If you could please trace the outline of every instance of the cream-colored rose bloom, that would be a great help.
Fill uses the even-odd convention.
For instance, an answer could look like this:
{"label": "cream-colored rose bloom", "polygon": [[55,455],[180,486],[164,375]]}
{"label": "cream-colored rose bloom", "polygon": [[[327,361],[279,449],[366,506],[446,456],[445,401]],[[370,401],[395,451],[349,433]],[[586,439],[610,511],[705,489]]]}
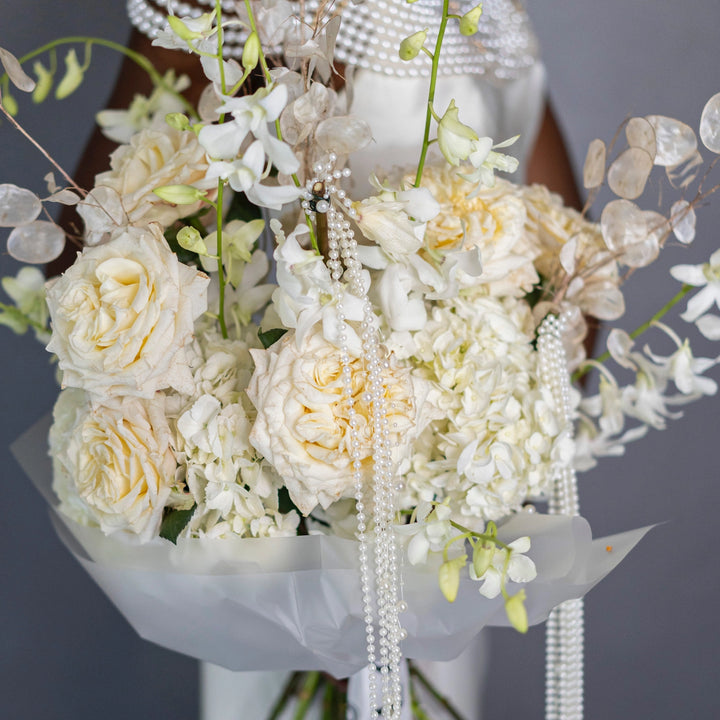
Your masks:
{"label": "cream-colored rose bloom", "polygon": [[110,399],[106,405],[91,406],[88,396],[74,389],[60,393],[54,413],[56,423],[51,430],[51,447],[55,461],[54,488],[61,501],[60,509],[74,519],[87,524],[97,524],[105,534],[127,530],[146,542],[157,534],[165,505],[175,480],[176,462],[170,446],[170,433],[164,410],[164,397],[159,393],[152,401],[135,398]]}
{"label": "cream-colored rose bloom", "polygon": [[202,206],[202,202],[177,206],[163,201],[152,191],[161,186],[182,184],[202,187],[208,166],[206,155],[194,132],[177,130],[167,127],[161,130],[149,129],[141,131],[132,137],[129,144],[120,146],[111,156],[111,170],[98,175],[95,179],[96,186],[108,186],[119,194],[123,208],[131,224],[139,227],[155,221],[165,228],[178,219],[194,213]]}
{"label": "cream-colored rose bloom", "polygon": [[552,291],[561,291],[563,299],[579,308],[583,313],[605,320],[618,319],[624,312],[623,294],[619,288],[621,281],[618,265],[606,245],[599,225],[586,220],[579,212],[564,205],[561,197],[541,185],[518,187],[518,193],[527,208],[527,233],[537,254],[534,265]]}
{"label": "cream-colored rose bloom", "polygon": [[[257,418],[250,434],[250,442],[274,467],[283,480],[293,501],[303,514],[308,515],[319,503],[324,509],[342,497],[351,495],[353,486],[349,448],[351,440],[349,420],[342,379],[341,351],[326,341],[319,330],[307,334],[299,349],[291,331],[267,350],[250,350],[257,366],[247,392],[257,409]],[[386,393],[390,410],[389,425],[398,460],[416,434],[416,409],[423,403],[426,384],[411,376],[410,371],[391,361]],[[371,427],[362,360],[356,358],[351,361],[352,384],[361,441],[360,455],[367,477],[371,472]]]}
{"label": "cream-colored rose bloom", "polygon": [[431,166],[424,170],[422,186],[428,188],[440,205],[440,212],[428,222],[424,241],[430,253],[443,255],[453,251],[479,249],[482,263],[482,273],[479,277],[461,276],[461,286],[474,286],[479,283],[487,287],[492,296],[521,296],[530,291],[539,280],[532,261],[539,251],[528,240],[525,233],[526,213],[523,202],[516,197],[514,184],[498,179],[492,188],[482,188],[469,198],[476,186],[460,178],[453,169],[446,166]]}
{"label": "cream-colored rose bloom", "polygon": [[84,388],[100,399],[118,395],[132,395],[151,398],[156,390],[172,386],[182,392],[193,393],[192,377],[185,361],[185,347],[192,337],[194,320],[206,310],[207,277],[179,261],[154,225],[152,230],[130,229],[110,242],[84,251],[64,274],[47,284],[47,297],[52,323],[52,337],[47,349],[58,356],[64,386]]}

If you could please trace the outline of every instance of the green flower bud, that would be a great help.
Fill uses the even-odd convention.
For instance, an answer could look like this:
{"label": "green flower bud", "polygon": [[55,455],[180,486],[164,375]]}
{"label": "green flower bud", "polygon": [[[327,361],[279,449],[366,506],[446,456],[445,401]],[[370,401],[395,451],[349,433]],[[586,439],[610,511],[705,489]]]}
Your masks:
{"label": "green flower bud", "polygon": [[33,69],[38,79],[32,95],[33,102],[40,103],[46,99],[52,87],[53,79],[53,75],[41,62],[37,61],[33,64]]}
{"label": "green flower bud", "polygon": [[56,99],[64,99],[74,92],[82,82],[84,75],[83,70],[79,63],[75,50],[71,49],[65,57],[66,70],[65,74],[56,89],[55,95]]}
{"label": "green flower bud", "polygon": [[454,602],[458,594],[460,578],[460,569],[465,566],[467,559],[465,555],[459,557],[443,563],[439,570],[439,584],[440,588],[448,602]]}
{"label": "green flower bud", "polygon": [[205,198],[205,193],[192,186],[186,185],[168,185],[156,188],[153,192],[164,201],[178,205],[182,205],[191,204],[197,201]]}
{"label": "green flower bud", "polygon": [[242,65],[245,70],[248,71],[256,67],[259,61],[261,50],[261,45],[259,37],[256,32],[252,32],[245,43],[242,54]]}
{"label": "green flower bud", "polygon": [[187,42],[198,39],[203,37],[202,33],[191,30],[178,16],[171,15],[167,18],[171,29],[179,38]]}
{"label": "green flower bud", "polygon": [[423,48],[427,36],[428,28],[416,32],[402,40],[399,50],[399,57],[404,61],[408,61],[416,57]]}
{"label": "green flower bud", "polygon": [[172,128],[182,131],[190,129],[190,122],[185,114],[176,112],[174,113],[168,113],[165,117],[166,123]]}
{"label": "green flower bud", "polygon": [[505,609],[508,619],[513,627],[520,633],[526,633],[528,629],[528,618],[526,609],[524,603],[526,596],[525,590],[521,589],[517,594],[506,599],[505,604]]}
{"label": "green flower bud", "polygon": [[12,116],[16,116],[19,110],[17,102],[13,96],[8,93],[10,92],[6,92],[0,96],[0,100],[5,110]]}
{"label": "green flower bud", "polygon": [[489,568],[495,553],[495,544],[489,541],[480,541],[475,546],[473,552],[473,568],[477,578],[481,578]]}
{"label": "green flower bud", "polygon": [[480,3],[462,16],[459,21],[459,28],[462,35],[467,36],[474,35],[478,29],[479,19],[482,14],[482,4]]}
{"label": "green flower bud", "polygon": [[177,234],[177,240],[179,245],[186,250],[205,256],[209,254],[206,244],[197,229],[189,226],[184,226]]}

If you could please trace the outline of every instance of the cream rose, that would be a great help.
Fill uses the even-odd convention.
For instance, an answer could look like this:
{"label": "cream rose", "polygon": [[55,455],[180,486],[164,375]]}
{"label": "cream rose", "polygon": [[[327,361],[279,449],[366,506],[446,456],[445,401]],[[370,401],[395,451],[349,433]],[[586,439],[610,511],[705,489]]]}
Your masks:
{"label": "cream rose", "polygon": [[103,186],[111,188],[119,194],[123,208],[131,224],[139,227],[155,221],[165,228],[178,219],[196,212],[201,206],[202,202],[177,206],[163,201],[152,191],[161,186],[182,184],[202,186],[208,167],[205,151],[199,143],[194,132],[176,130],[168,127],[162,130],[146,129],[134,135],[129,144],[120,146],[111,156],[111,170],[95,177],[96,187]]}
{"label": "cream rose", "polygon": [[[257,409],[257,418],[250,435],[251,444],[271,463],[282,478],[293,501],[303,514],[307,515],[319,504],[324,508],[352,492],[349,447],[351,441],[349,421],[341,374],[340,350],[326,341],[318,330],[308,334],[298,349],[293,333],[289,332],[266,351],[251,350],[256,366],[247,394]],[[425,385],[411,376],[409,370],[391,363],[387,385],[387,398],[391,413],[389,425],[397,453],[401,455],[416,433],[416,408],[421,404]],[[371,446],[369,409],[365,398],[365,380],[361,359],[351,361],[353,394],[362,442],[360,450],[364,471],[371,473]]]}
{"label": "cream rose", "polygon": [[106,535],[118,531],[128,531],[147,541],[157,534],[165,505],[175,478],[176,462],[170,446],[170,432],[164,411],[164,397],[159,394],[151,401],[134,398],[111,399],[107,405],[92,406],[86,394],[75,389],[60,393],[54,412],[54,424],[50,434],[51,448],[55,463],[54,488],[61,501],[60,509],[75,520],[89,524],[97,524]]}
{"label": "cream rose", "polygon": [[425,168],[422,185],[430,190],[440,206],[440,212],[428,222],[424,240],[430,253],[444,255],[453,251],[479,249],[483,273],[478,277],[462,274],[458,277],[462,287],[484,284],[493,296],[521,296],[530,291],[539,279],[532,260],[539,252],[530,242],[525,231],[526,211],[523,202],[517,197],[512,183],[497,179],[493,187],[480,189],[471,196],[474,185],[462,179],[457,173],[447,166]]}
{"label": "cream rose", "polygon": [[47,285],[47,297],[52,323],[52,338],[46,349],[57,354],[63,375],[63,385],[82,388],[98,396],[133,395],[149,398],[159,389],[173,387],[182,392],[192,392],[192,378],[185,361],[185,347],[192,337],[194,320],[206,310],[207,276],[179,262],[159,232],[132,228],[108,243],[85,250],[67,272]]}

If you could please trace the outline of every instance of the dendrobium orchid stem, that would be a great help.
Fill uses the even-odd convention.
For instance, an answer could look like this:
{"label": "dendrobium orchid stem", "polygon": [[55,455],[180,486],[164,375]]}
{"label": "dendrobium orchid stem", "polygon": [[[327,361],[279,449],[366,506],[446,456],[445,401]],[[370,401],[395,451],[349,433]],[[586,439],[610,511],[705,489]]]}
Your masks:
{"label": "dendrobium orchid stem", "polygon": [[[258,54],[258,60],[262,69],[267,86],[273,83],[266,57],[261,45]],[[252,6],[250,0],[244,0],[245,7],[248,15],[248,20],[252,31],[259,36]],[[315,251],[320,253],[318,243],[310,217],[306,214],[306,222],[308,226],[312,246]],[[279,116],[275,121],[275,125],[276,135],[279,140],[283,139]],[[293,173],[291,177],[296,187],[300,187],[301,183],[297,173]],[[220,0],[216,0],[216,6],[220,4]]]}
{"label": "dendrobium orchid stem", "polygon": [[74,44],[84,44],[88,46],[97,45],[111,49],[122,54],[135,63],[147,73],[154,85],[175,96],[182,104],[188,113],[195,119],[199,118],[197,112],[190,102],[180,93],[166,83],[163,77],[145,56],[118,43],[101,38],[82,36],[68,36],[50,42],[24,55],[18,59],[21,64],[63,45]]}
{"label": "dendrobium orchid stem", "polygon": [[[683,284],[681,290],[648,320],[642,324],[629,334],[629,337],[634,340],[658,322],[695,287],[688,284]],[[601,365],[611,357],[609,350],[605,352],[586,365],[575,371],[572,376],[572,382],[576,382],[586,375],[595,365]]]}
{"label": "dendrobium orchid stem", "polygon": [[433,108],[438,74],[440,54],[442,44],[449,16],[449,0],[443,0],[442,18],[439,26],[437,38],[434,50],[430,55],[432,59],[431,73],[423,141],[421,153],[414,185],[416,188],[420,186],[424,167],[430,142],[430,128],[434,112]]}

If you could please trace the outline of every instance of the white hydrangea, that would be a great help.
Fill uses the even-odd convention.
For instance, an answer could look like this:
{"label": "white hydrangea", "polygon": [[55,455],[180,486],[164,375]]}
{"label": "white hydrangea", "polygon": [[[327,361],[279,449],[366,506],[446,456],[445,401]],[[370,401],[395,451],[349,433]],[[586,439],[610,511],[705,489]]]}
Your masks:
{"label": "white hydrangea", "polygon": [[414,335],[418,363],[428,378],[441,388],[438,404],[447,417],[432,423],[415,445],[411,469],[408,474],[404,507],[423,501],[450,499],[450,506],[458,509],[464,523],[473,526],[481,521],[500,518],[518,509],[526,499],[544,494],[549,486],[551,465],[561,459],[568,461],[574,451],[571,439],[563,432],[549,392],[538,385],[537,354],[533,347],[533,326],[530,309],[524,301],[479,296],[469,299],[459,298],[450,303],[438,303],[433,309],[426,327]]}
{"label": "white hydrangea", "polygon": [[295,512],[279,513],[278,492],[281,483],[276,473],[257,453],[248,442],[255,413],[245,394],[253,366],[248,343],[243,339],[224,339],[214,327],[199,333],[193,346],[192,368],[196,395],[177,409],[174,423],[176,456],[189,493],[197,506],[185,534],[214,537],[235,536],[275,536],[295,534],[299,518]]}

